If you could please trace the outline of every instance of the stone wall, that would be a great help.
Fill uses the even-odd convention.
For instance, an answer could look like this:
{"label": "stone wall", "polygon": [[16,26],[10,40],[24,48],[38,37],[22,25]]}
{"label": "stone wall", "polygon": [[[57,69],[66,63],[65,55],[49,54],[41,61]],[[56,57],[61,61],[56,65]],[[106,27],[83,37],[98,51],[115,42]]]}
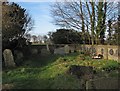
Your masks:
{"label": "stone wall", "polygon": [[120,62],[119,57],[120,59],[120,50],[118,46],[108,45],[94,45],[93,47],[90,45],[85,45],[86,49],[88,48],[92,48],[95,49],[97,55],[98,54],[102,54],[104,58],[104,59],[115,60]]}
{"label": "stone wall", "polygon": [[[93,45],[95,46],[89,45],[84,45],[72,44],[68,44],[69,48],[69,49],[71,52],[78,51],[87,51],[91,52],[92,55],[92,53],[97,54],[102,54],[104,59],[106,59],[115,60],[120,62],[119,58],[120,60],[120,46],[106,45]],[[54,51],[54,50],[65,47],[66,44],[56,44],[54,45],[49,45],[50,50]],[[35,48],[39,50],[39,52],[42,48],[46,48],[46,45],[32,45],[31,48]]]}

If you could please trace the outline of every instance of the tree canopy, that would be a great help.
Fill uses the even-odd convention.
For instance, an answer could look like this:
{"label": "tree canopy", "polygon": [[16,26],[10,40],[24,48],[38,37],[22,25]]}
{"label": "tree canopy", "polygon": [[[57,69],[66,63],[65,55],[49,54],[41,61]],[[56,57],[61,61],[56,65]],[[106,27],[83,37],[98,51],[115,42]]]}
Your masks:
{"label": "tree canopy", "polygon": [[14,39],[18,39],[23,37],[26,33],[32,29],[33,25],[33,21],[27,12],[25,8],[23,8],[19,5],[13,2],[11,3],[7,2],[3,2],[2,5],[2,36],[3,46],[7,45],[6,43],[13,41]]}
{"label": "tree canopy", "polygon": [[53,43],[58,44],[78,44],[83,42],[81,38],[81,36],[80,32],[78,32],[72,29],[57,29],[57,31],[56,32],[52,32],[50,36],[50,40],[51,39]]}

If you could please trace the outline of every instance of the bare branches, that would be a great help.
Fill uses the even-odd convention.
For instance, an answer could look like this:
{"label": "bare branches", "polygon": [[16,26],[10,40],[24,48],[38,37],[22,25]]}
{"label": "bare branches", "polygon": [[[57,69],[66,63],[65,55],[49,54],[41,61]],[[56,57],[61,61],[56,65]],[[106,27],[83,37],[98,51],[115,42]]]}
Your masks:
{"label": "bare branches", "polygon": [[110,19],[117,16],[117,8],[114,2],[106,2],[106,0],[104,2],[100,2],[94,1],[93,3],[93,0],[84,2],[81,1],[83,0],[64,0],[64,2],[56,2],[52,7],[52,13],[55,25],[59,25],[63,27],[67,27],[75,29],[80,30],[84,33],[83,34],[86,32],[91,33],[92,42],[93,44],[95,40],[93,39],[98,38],[96,39],[97,41],[100,37],[99,38],[100,34],[102,39],[103,39],[102,33],[103,35],[106,31],[106,27],[108,19]]}

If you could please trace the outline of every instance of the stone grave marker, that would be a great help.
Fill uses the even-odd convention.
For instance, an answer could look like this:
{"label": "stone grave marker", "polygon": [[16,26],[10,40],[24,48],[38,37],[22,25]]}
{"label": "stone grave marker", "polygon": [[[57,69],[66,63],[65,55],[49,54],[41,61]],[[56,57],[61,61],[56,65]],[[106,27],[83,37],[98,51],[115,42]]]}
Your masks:
{"label": "stone grave marker", "polygon": [[21,51],[15,50],[14,53],[15,55],[17,60],[19,60],[23,58],[23,53]]}
{"label": "stone grave marker", "polygon": [[16,65],[20,65],[23,61],[23,59],[24,57],[22,52],[18,50],[15,50],[14,53],[14,60],[16,64]]}
{"label": "stone grave marker", "polygon": [[65,45],[64,48],[66,54],[68,54],[70,50],[69,46],[67,45]]}
{"label": "stone grave marker", "polygon": [[65,53],[64,47],[60,47],[62,48],[58,48],[54,50],[54,54],[59,54],[64,55]]}
{"label": "stone grave marker", "polygon": [[4,60],[5,64],[5,67],[15,67],[15,64],[13,55],[11,50],[9,49],[5,49],[3,53]]}

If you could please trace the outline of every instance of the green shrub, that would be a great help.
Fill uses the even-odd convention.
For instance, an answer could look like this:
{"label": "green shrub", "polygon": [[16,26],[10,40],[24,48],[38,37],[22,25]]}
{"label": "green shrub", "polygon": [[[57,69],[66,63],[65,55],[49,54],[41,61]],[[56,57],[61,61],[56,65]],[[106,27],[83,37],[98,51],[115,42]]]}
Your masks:
{"label": "green shrub", "polygon": [[107,62],[102,68],[104,70],[108,72],[115,70],[118,70],[120,68],[120,64],[113,60],[111,60]]}

